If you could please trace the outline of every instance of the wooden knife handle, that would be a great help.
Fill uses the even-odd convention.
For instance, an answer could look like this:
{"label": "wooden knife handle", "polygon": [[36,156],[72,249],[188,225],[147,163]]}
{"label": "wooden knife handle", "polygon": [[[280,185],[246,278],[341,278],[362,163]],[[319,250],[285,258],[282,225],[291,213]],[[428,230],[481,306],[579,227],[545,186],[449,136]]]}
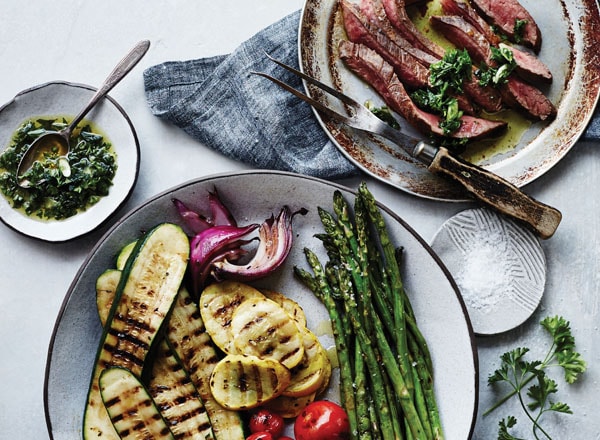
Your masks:
{"label": "wooden knife handle", "polygon": [[544,239],[550,238],[556,230],[562,218],[561,212],[554,208],[537,201],[524,193],[514,185],[497,175],[482,168],[452,156],[447,149],[441,147],[428,168],[432,172],[449,177],[460,184],[475,198],[493,208],[515,219],[521,220],[531,226],[538,235]]}

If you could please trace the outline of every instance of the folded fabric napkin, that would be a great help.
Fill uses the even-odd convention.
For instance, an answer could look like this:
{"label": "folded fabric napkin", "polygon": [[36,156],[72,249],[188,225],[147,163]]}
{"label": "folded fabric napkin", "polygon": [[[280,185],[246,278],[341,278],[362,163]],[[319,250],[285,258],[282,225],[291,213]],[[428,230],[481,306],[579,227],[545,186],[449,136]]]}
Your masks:
{"label": "folded fabric napkin", "polygon": [[587,141],[600,141],[600,108],[597,107],[591,120],[587,127],[582,136],[582,140]]}
{"label": "folded fabric napkin", "polygon": [[267,72],[302,91],[301,81],[268,59],[266,53],[298,69],[298,48],[297,39],[300,11],[297,11],[261,31],[236,49],[233,54],[180,62],[168,62],[149,68],[143,73],[147,100],[153,113],[175,124],[196,139],[227,156],[260,168],[281,170],[330,179],[348,177],[357,173],[356,167],[340,153],[321,128],[308,105],[263,77],[249,73],[255,71]]}
{"label": "folded fabric napkin", "polygon": [[[301,81],[294,75],[277,66],[266,57],[265,52],[290,65],[298,67],[298,30],[300,11],[297,11],[261,31],[240,46],[232,54],[179,62],[168,62],[148,68],[144,73],[147,100],[154,114],[179,126],[194,138],[227,156],[259,168],[284,170],[329,179],[345,178],[358,173],[357,168],[340,153],[321,128],[308,105],[266,79],[249,72],[261,71],[274,75],[302,91]],[[596,111],[594,118],[583,135],[583,140],[600,140],[600,112]]]}

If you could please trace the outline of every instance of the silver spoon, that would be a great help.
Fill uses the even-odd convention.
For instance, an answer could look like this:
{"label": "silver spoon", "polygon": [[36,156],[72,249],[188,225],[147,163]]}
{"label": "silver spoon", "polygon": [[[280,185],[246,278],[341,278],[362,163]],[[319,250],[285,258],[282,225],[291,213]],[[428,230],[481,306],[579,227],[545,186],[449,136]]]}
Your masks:
{"label": "silver spoon", "polygon": [[70,174],[70,168],[66,159],[70,149],[70,140],[71,134],[74,129],[94,106],[102,99],[106,96],[108,92],[132,70],[146,53],[150,45],[150,41],[144,40],[136,44],[133,48],[116,66],[93,96],[87,105],[71,122],[68,126],[57,132],[49,131],[41,135],[33,141],[23,156],[18,166],[16,175],[19,186],[26,188],[31,187],[31,182],[23,178],[23,174],[37,161],[43,158],[46,153],[58,154],[63,160],[58,159],[61,171],[67,178]]}

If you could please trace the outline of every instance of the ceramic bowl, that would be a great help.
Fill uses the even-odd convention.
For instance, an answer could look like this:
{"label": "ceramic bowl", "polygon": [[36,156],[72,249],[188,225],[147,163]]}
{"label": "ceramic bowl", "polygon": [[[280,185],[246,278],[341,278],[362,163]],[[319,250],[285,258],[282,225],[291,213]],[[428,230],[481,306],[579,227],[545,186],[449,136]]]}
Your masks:
{"label": "ceramic bowl", "polygon": [[543,250],[538,239],[532,232],[513,221],[485,208],[465,210],[446,221],[435,235],[431,245],[453,276],[463,297],[475,333],[482,335],[498,334],[514,328],[526,321],[534,312],[542,299],[546,277],[546,262]]}
{"label": "ceramic bowl", "polygon": [[[112,145],[117,157],[117,169],[109,195],[79,214],[63,220],[41,220],[28,216],[13,208],[7,199],[0,193],[0,218],[7,226],[29,237],[51,242],[64,242],[81,236],[94,230],[102,224],[123,205],[131,193],[137,180],[139,168],[139,144],[135,130],[128,116],[114,99],[106,97],[84,119],[91,121],[105,134]],[[0,151],[8,147],[17,128],[29,118],[44,116],[75,116],[87,103],[96,91],[90,86],[65,82],[49,82],[20,92],[9,102],[0,108]]]}

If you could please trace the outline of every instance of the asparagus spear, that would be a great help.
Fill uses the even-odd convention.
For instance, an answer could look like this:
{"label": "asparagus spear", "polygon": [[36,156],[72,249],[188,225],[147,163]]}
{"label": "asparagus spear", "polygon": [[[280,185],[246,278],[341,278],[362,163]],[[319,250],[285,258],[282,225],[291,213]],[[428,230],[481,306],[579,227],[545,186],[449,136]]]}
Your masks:
{"label": "asparagus spear", "polygon": [[[340,360],[343,401],[348,401],[354,438],[377,439],[402,439],[413,440],[444,439],[434,397],[432,363],[426,342],[417,325],[400,273],[400,254],[390,240],[383,217],[365,184],[361,184],[355,201],[353,218],[349,205],[338,190],[334,195],[334,215],[320,208],[319,213],[325,232],[318,235],[324,246],[330,260],[324,269],[313,252],[305,248],[305,255],[314,275],[297,268],[296,272],[328,309],[334,330],[336,345],[342,352]],[[364,393],[370,393],[373,398],[371,406]]]}

